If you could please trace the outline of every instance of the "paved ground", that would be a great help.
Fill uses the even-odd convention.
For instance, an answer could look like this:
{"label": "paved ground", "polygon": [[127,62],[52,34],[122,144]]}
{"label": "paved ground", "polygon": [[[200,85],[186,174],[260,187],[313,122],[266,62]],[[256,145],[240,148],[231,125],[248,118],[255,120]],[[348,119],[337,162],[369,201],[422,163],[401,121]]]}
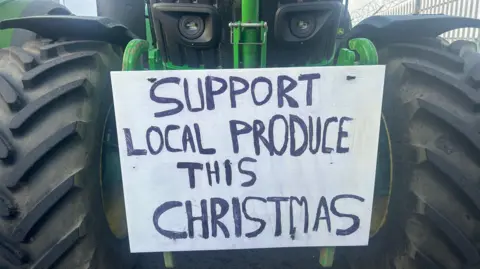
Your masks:
{"label": "paved ground", "polygon": [[[294,249],[273,249],[251,250],[227,251],[202,251],[183,253],[176,253],[175,258],[176,268],[187,269],[187,268],[198,269],[292,269],[313,269],[322,268],[318,263],[319,250],[315,248],[296,248]],[[138,264],[135,269],[158,269],[163,268],[163,255],[155,254],[140,254]],[[336,267],[341,264],[336,263]],[[346,268],[341,265],[340,268]]]}

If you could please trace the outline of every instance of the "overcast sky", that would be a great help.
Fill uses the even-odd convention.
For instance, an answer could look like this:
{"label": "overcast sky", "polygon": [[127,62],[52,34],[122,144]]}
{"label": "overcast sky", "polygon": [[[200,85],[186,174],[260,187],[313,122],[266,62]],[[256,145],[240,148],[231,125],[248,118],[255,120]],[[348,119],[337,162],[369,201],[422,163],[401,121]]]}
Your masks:
{"label": "overcast sky", "polygon": [[59,2],[67,7],[70,11],[76,15],[81,16],[96,16],[96,0],[59,0]]}
{"label": "overcast sky", "polygon": [[353,0],[349,1],[349,10],[352,11],[356,9],[360,8],[370,2],[372,0]]}

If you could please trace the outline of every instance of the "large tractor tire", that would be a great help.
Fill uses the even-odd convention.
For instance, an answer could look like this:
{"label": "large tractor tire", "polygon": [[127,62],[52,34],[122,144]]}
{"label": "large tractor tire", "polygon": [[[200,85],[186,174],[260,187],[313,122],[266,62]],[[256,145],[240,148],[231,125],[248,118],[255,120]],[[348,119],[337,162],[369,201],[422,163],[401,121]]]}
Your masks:
{"label": "large tractor tire", "polygon": [[386,222],[382,229],[371,239],[368,247],[345,249],[351,268],[414,269],[455,269],[480,268],[480,168],[480,55],[476,51],[476,45],[466,41],[457,41],[449,45],[437,39],[424,42],[390,44],[379,49],[379,62],[386,65],[383,111],[389,131],[392,151],[393,167],[392,189]]}
{"label": "large tractor tire", "polygon": [[22,47],[11,47],[0,50],[0,246],[0,268],[110,268],[114,269],[129,268],[132,263],[128,254],[128,240],[118,240],[110,230],[103,210],[100,181],[100,151],[102,147],[103,128],[107,112],[112,102],[109,71],[121,69],[121,58],[117,49],[108,44],[94,41],[53,41],[44,39],[26,42]]}

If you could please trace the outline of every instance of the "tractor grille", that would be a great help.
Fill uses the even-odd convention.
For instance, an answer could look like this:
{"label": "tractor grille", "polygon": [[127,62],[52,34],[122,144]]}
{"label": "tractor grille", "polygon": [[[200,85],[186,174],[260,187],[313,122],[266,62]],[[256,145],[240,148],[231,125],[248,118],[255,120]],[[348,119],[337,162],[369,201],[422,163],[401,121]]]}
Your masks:
{"label": "tractor grille", "polygon": [[[230,29],[227,23],[241,20],[240,1],[230,0],[150,0],[152,12],[152,24],[155,31],[157,46],[161,52],[162,60],[177,66],[187,66],[193,68],[233,68],[233,47],[230,41]],[[340,1],[305,1],[301,2],[290,0],[283,0],[277,1],[260,1],[260,20],[267,22],[268,28],[267,45],[268,43],[267,65],[272,67],[297,66],[319,63],[332,57],[335,47],[335,39],[342,7]],[[325,7],[318,11],[329,18],[321,24],[318,33],[307,41],[297,42],[284,42],[275,32],[275,23],[279,8],[288,5],[298,5],[312,3],[325,3]],[[201,17],[204,21],[203,26],[190,22],[189,26],[192,34],[195,29],[203,27],[207,34],[197,37],[193,33],[190,40],[178,30],[182,25],[185,16],[194,16]],[[289,13],[284,17],[288,17]]]}

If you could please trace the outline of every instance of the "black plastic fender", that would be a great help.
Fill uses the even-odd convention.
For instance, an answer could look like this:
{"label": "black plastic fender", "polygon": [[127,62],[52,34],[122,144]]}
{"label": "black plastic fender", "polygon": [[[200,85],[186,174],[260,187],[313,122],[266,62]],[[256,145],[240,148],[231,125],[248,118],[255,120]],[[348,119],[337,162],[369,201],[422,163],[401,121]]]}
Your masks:
{"label": "black plastic fender", "polygon": [[436,37],[444,33],[455,29],[464,28],[480,28],[480,20],[471,18],[443,15],[395,15],[393,16],[372,16],[362,21],[353,28],[345,37],[345,42],[353,38],[368,38],[377,46],[393,42],[399,42],[417,39],[421,38]]}
{"label": "black plastic fender", "polygon": [[[53,1],[29,1],[25,6],[19,17],[23,17],[45,15],[71,15],[71,12],[64,6],[60,4]],[[13,30],[10,46],[19,46],[23,45],[26,41],[35,39],[36,35],[32,32],[20,29]]]}
{"label": "black plastic fender", "polygon": [[103,41],[120,46],[125,47],[129,41],[138,37],[129,30],[123,25],[111,19],[102,17],[73,16],[67,15],[56,15],[50,16],[34,16],[11,19],[0,21],[0,29],[6,29],[17,28],[31,31],[43,37],[52,39],[65,38],[76,40],[92,40]]}
{"label": "black plastic fender", "polygon": [[118,21],[126,26],[130,30],[141,38],[146,40],[146,31],[145,0],[96,0],[98,16],[111,18]]}

